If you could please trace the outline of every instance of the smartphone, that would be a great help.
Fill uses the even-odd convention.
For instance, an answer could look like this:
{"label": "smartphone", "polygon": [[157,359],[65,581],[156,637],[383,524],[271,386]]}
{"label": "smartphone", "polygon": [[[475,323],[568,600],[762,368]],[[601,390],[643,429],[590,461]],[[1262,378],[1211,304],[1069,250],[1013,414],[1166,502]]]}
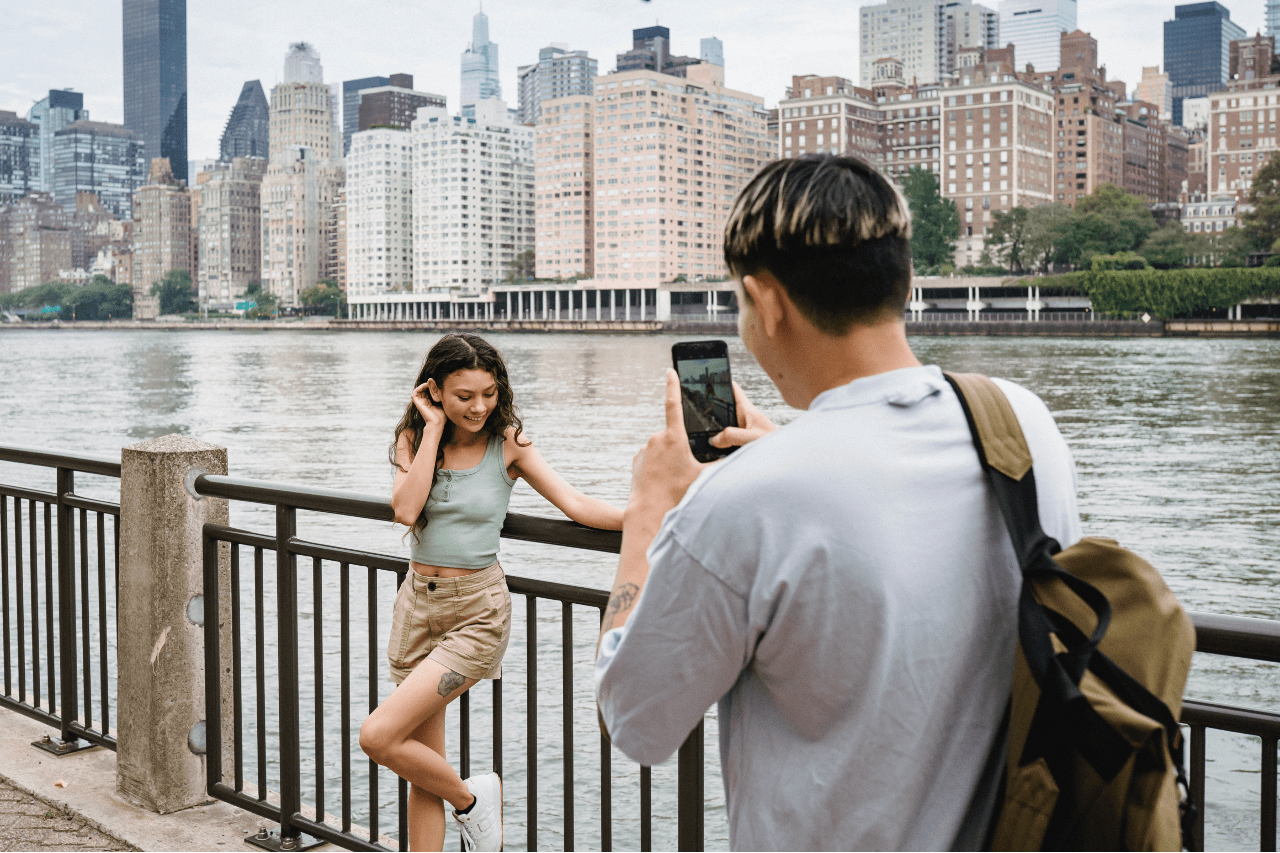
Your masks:
{"label": "smartphone", "polygon": [[672,348],[673,363],[680,381],[684,421],[693,455],[700,461],[708,462],[727,455],[738,448],[719,449],[711,445],[709,439],[727,427],[738,425],[726,342],[721,340],[675,343]]}

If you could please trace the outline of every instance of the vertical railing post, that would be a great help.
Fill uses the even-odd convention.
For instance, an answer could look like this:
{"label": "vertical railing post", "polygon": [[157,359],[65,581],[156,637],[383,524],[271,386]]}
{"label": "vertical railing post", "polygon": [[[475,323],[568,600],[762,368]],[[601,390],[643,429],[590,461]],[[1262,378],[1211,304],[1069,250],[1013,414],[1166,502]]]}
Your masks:
{"label": "vertical railing post", "polygon": [[76,717],[77,699],[76,678],[77,660],[76,639],[74,509],[66,504],[66,497],[74,492],[74,473],[71,469],[60,467],[56,469],[58,593],[59,633],[58,664],[61,697],[60,708],[60,752],[72,751],[77,739],[71,731],[71,726]]}
{"label": "vertical railing post", "polygon": [[291,549],[291,541],[296,534],[296,508],[285,505],[276,505],[276,547],[279,701],[279,727],[281,790],[281,839],[296,839],[298,832],[292,825],[292,817],[300,811],[300,779],[299,684],[296,559]]}
{"label": "vertical railing post", "polygon": [[704,723],[700,720],[680,748],[678,754],[678,851],[699,851],[704,849]]}
{"label": "vertical railing post", "polygon": [[1277,851],[1277,749],[1278,739],[1273,736],[1262,736],[1261,770],[1261,840],[1260,851]]}

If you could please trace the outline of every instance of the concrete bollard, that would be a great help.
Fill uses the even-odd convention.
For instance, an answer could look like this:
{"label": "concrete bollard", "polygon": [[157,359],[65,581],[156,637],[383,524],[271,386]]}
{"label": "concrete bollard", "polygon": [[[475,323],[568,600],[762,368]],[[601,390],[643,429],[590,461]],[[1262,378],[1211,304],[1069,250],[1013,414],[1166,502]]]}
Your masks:
{"label": "concrete bollard", "polygon": [[[227,449],[184,436],[170,435],[122,448],[119,600],[118,604],[118,699],[117,790],[123,797],[149,810],[164,814],[207,802],[204,739],[219,734],[205,731],[203,619],[216,616],[204,613],[203,600],[192,600],[202,593],[202,528],[205,523],[228,524],[227,501],[213,498],[196,499],[184,485],[193,468],[212,474],[227,474]],[[229,630],[222,630],[223,691],[222,736],[224,767],[230,768],[232,722]],[[224,542],[219,561],[220,625],[230,627],[230,555]]]}

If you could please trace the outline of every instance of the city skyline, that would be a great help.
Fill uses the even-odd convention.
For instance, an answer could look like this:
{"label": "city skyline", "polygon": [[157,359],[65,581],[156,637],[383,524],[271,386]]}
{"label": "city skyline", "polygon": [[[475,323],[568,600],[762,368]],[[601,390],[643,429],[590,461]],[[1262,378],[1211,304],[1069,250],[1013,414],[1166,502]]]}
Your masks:
{"label": "city skyline", "polygon": [[[282,78],[279,57],[291,42],[304,40],[316,45],[324,57],[327,84],[397,69],[415,75],[420,89],[445,93],[451,112],[459,107],[457,57],[469,41],[475,8],[463,3],[432,11],[376,2],[358,8],[324,0],[309,5],[305,17],[291,4],[252,5],[235,1],[214,9],[193,7],[188,14],[189,159],[216,158],[222,130],[245,80],[260,79],[267,90]],[[809,0],[782,6],[751,0],[728,15],[723,5],[688,8],[668,0],[645,3],[615,0],[602,4],[568,0],[551,17],[539,3],[491,1],[486,7],[492,40],[502,45],[500,81],[505,92],[517,92],[516,67],[536,61],[539,48],[563,40],[601,59],[601,73],[612,70],[611,57],[629,48],[632,28],[659,22],[673,31],[675,52],[699,55],[699,39],[714,35],[724,42],[727,86],[761,95],[769,107],[777,104],[794,74],[836,74],[858,78],[858,8],[828,0]],[[0,57],[0,107],[24,115],[49,89],[68,87],[80,91],[95,121],[122,122],[120,6],[111,4],[20,8],[12,15],[15,31],[25,35]],[[1105,3],[1088,0],[1080,4],[1078,27],[1094,34],[1110,77],[1135,86],[1145,65],[1163,64],[1160,26],[1173,16],[1174,2]],[[1264,0],[1224,3],[1248,34],[1264,27]],[[48,52],[50,42],[92,48]],[[352,30],[353,22],[396,22]],[[217,47],[220,43],[240,46],[233,53]],[[426,31],[433,36],[428,46],[419,35]]]}

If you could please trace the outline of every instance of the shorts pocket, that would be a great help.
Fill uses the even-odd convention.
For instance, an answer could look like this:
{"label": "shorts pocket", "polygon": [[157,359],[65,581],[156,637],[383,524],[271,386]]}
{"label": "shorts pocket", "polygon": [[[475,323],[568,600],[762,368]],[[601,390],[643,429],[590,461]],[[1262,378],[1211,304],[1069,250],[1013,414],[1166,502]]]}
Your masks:
{"label": "shorts pocket", "polygon": [[407,575],[399,590],[393,608],[392,619],[388,642],[387,655],[390,665],[396,669],[403,669],[406,656],[409,650],[409,640],[416,616],[417,598],[414,588],[412,576]]}

